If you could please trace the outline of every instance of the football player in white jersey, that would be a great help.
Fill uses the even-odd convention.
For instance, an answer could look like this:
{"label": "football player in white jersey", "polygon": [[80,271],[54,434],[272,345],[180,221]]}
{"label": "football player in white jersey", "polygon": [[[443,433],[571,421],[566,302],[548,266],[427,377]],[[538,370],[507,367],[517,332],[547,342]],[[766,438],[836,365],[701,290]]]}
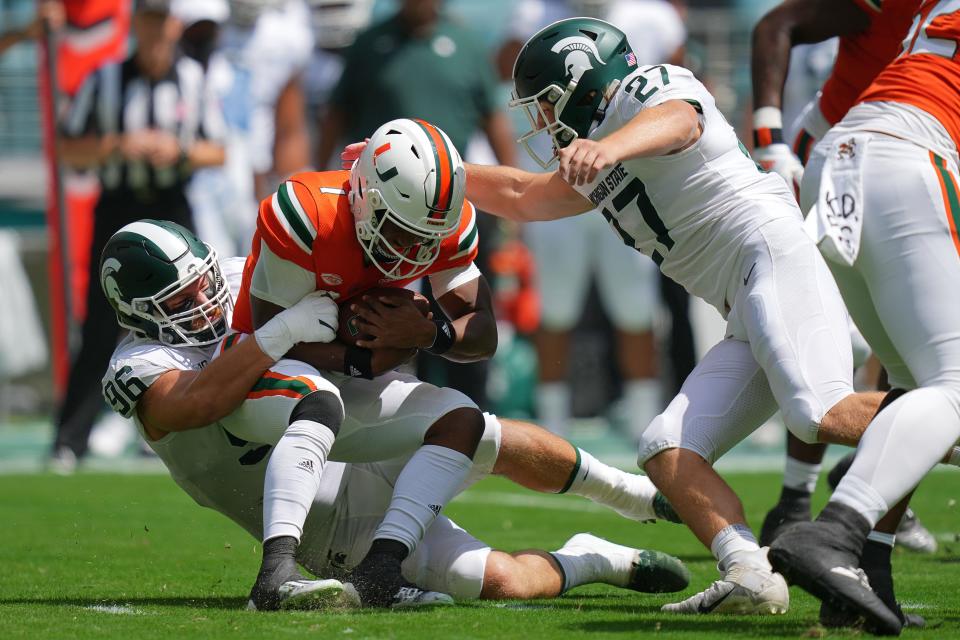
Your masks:
{"label": "football player in white jersey", "polygon": [[[617,362],[623,382],[623,399],[628,437],[635,438],[663,408],[664,394],[658,378],[654,323],[657,314],[659,273],[650,259],[623,245],[599,215],[571,217],[558,222],[527,225],[522,234],[535,258],[541,305],[541,325],[535,337],[538,359],[538,380],[535,398],[538,421],[560,435],[568,433],[571,414],[571,388],[567,381],[572,332],[582,314],[591,283],[595,283],[602,307],[615,329]],[[637,35],[643,34],[643,50],[635,50],[639,64],[682,59],[686,33],[678,12],[665,0],[606,0],[598,2],[579,2],[575,0],[524,0],[513,7],[509,37],[498,53],[502,76],[508,77],[515,58],[530,33],[558,20],[580,14],[595,15]],[[538,170],[526,154],[519,154],[519,168]]]}
{"label": "football player in white jersey", "polygon": [[[597,19],[575,18],[554,23],[529,38],[514,66],[515,97],[511,106],[526,108],[533,130],[520,141],[545,133],[553,139],[554,155],[537,159],[546,167],[559,160],[557,171],[538,175],[505,167],[468,166],[468,196],[479,209],[517,221],[550,220],[598,209],[625,242],[654,259],[664,273],[715,307],[728,321],[727,337],[705,355],[678,395],[641,435],[638,461],[696,535],[716,555],[722,578],[702,592],[664,610],[685,613],[730,612],[771,614],[787,611],[789,597],[784,579],[774,572],[747,525],[739,498],[711,467],[714,461],[780,409],[788,428],[803,440],[855,444],[881,401],[882,393],[855,394],[852,385],[852,355],[845,309],[826,264],[802,229],[800,211],[781,177],[764,172],[753,162],[705,88],[688,70],[671,65],[639,66],[622,31]],[[343,152],[347,161],[362,145],[352,145]]]}
{"label": "football player in white jersey", "polygon": [[[117,312],[118,322],[131,331],[114,353],[102,384],[105,398],[117,412],[134,419],[146,440],[168,467],[175,481],[200,504],[222,512],[256,536],[262,536],[266,469],[277,447],[240,438],[232,431],[245,416],[287,425],[289,415],[309,402],[314,375],[304,364],[278,358],[297,341],[331,341],[337,321],[336,306],[324,295],[310,294],[252,334],[226,334],[232,307],[231,288],[238,290],[242,259],[229,259],[221,269],[215,253],[188,231],[172,223],[144,220],[125,226],[108,243],[101,264],[101,286]],[[685,588],[688,574],[679,561],[664,554],[627,548],[581,533],[551,555],[531,551],[510,555],[492,551],[444,518],[438,519],[402,568],[410,579],[440,586],[460,597],[545,597],[590,581],[601,581],[642,591],[671,591]],[[584,452],[532,425],[516,423],[501,431],[499,420],[488,415],[471,482],[490,472],[503,474],[534,490],[580,494],[635,520],[676,518],[648,479],[610,468]],[[354,567],[364,556],[385,513],[409,453],[388,463],[352,465],[328,462],[313,496],[296,559],[319,575]],[[306,606],[341,599],[345,586],[337,580],[307,580],[281,573],[282,582],[273,593],[251,593],[251,608]],[[350,395],[343,432],[351,432],[349,421],[375,423],[366,409],[375,404],[418,402],[408,390],[394,388],[364,395]],[[442,604],[450,601],[443,594],[412,589],[393,606]],[[399,375],[390,379],[393,387],[413,387]],[[259,403],[274,413],[255,408],[242,413],[238,407]],[[367,459],[375,459],[376,444],[368,443]],[[385,410],[387,423],[400,414]],[[347,454],[358,446],[346,440]],[[335,445],[330,456],[342,456]]]}

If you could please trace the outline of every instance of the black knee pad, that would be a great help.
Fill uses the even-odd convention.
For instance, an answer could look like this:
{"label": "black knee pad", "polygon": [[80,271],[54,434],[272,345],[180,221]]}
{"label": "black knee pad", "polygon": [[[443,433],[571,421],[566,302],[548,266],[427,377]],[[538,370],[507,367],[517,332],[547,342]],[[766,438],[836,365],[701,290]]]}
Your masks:
{"label": "black knee pad", "polygon": [[336,435],[344,419],[344,410],[340,398],[332,392],[323,390],[313,392],[301,399],[290,414],[289,424],[302,419],[317,422],[327,427]]}

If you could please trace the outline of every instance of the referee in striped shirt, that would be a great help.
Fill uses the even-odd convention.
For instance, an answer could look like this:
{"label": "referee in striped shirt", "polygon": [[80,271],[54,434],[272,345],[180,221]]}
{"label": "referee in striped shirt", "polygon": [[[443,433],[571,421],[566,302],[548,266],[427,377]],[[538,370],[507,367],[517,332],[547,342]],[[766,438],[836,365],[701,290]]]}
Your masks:
{"label": "referee in striped shirt", "polygon": [[86,317],[83,324],[81,348],[71,367],[66,395],[59,412],[50,468],[69,473],[86,451],[89,433],[101,409],[100,380],[117,341],[118,329],[114,315],[99,288],[99,257],[106,242],[115,231],[130,222],[143,218],[168,219],[190,228],[194,226],[185,193],[186,184],[195,168],[224,164],[224,126],[219,104],[198,63],[178,53],[177,48],[183,25],[170,13],[170,0],[138,0],[132,24],[136,42],[136,53],[121,63],[110,63],[93,72],[78,92],[62,120],[58,153],[62,161],[76,168],[97,168],[102,189],[95,211]]}

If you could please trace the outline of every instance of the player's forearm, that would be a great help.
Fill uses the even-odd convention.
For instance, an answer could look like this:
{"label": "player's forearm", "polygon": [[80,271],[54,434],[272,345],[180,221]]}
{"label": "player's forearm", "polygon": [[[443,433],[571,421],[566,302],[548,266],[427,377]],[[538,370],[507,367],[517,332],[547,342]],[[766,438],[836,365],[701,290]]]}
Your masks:
{"label": "player's forearm", "polygon": [[751,65],[753,100],[753,108],[768,107],[782,108],[782,93],[789,67],[789,62],[792,45],[790,34],[794,24],[788,13],[774,9],[765,15],[754,28],[752,36]]}
{"label": "player's forearm", "polygon": [[608,147],[614,157],[621,161],[637,158],[665,156],[685,148],[697,140],[700,134],[698,114],[692,105],[680,100],[671,100],[661,105],[642,111],[621,128],[602,140],[602,144]]}
{"label": "player's forearm", "polygon": [[753,31],[751,61],[754,109],[765,107],[781,108],[783,88],[789,68],[790,55],[792,46],[822,42],[832,37],[851,35],[861,32],[869,26],[870,18],[853,0],[786,0],[762,17]]}
{"label": "player's forearm", "polygon": [[502,218],[522,222],[553,220],[578,214],[591,209],[593,205],[563,181],[556,173],[533,173],[510,167],[467,164],[467,198],[473,202],[477,209]]}
{"label": "player's forearm", "polygon": [[533,178],[535,174],[509,167],[466,164],[467,179],[466,196],[478,209],[499,217],[519,221],[525,221],[526,217],[520,206],[525,187]]}
{"label": "player's forearm", "polygon": [[219,143],[205,140],[198,140],[192,144],[187,152],[187,159],[191,167],[196,168],[224,165],[225,160],[225,150],[223,145]]}
{"label": "player's forearm", "polygon": [[75,168],[89,168],[99,166],[117,147],[117,139],[113,136],[98,136],[91,135],[78,138],[59,138],[58,143],[58,155],[63,162]]}
{"label": "player's forearm", "polygon": [[266,370],[274,364],[274,360],[263,352],[252,335],[224,352],[205,367],[186,389],[182,402],[196,412],[192,422],[193,428],[213,423],[232,413],[245,399],[247,395]]}
{"label": "player's forearm", "polygon": [[248,338],[224,352],[198,372],[188,371],[169,372],[159,379],[142,398],[138,406],[138,413],[143,424],[149,428],[163,432],[174,432],[200,428],[213,423],[232,413],[244,400],[247,394],[274,361],[261,350],[254,339]]}
{"label": "player's forearm", "polygon": [[492,314],[486,311],[477,311],[463,316],[451,322],[457,339],[448,351],[441,356],[455,362],[467,363],[489,359],[496,353],[498,338],[496,323]]}

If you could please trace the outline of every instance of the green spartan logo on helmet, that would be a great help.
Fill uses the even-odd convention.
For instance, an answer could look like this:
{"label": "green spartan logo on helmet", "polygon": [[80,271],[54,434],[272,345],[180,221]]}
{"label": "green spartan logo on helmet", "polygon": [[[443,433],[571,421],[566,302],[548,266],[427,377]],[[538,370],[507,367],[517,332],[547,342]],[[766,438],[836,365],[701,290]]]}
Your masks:
{"label": "green spartan logo on helmet", "polygon": [[587,137],[593,123],[602,120],[605,107],[624,77],[637,66],[624,33],[605,21],[593,18],[579,17],[555,22],[536,33],[528,40],[518,55],[513,72],[515,95],[511,106],[533,108],[532,115],[538,112],[534,102],[545,100],[553,104],[556,117],[563,126],[550,132],[557,147],[564,147],[577,137]]}

